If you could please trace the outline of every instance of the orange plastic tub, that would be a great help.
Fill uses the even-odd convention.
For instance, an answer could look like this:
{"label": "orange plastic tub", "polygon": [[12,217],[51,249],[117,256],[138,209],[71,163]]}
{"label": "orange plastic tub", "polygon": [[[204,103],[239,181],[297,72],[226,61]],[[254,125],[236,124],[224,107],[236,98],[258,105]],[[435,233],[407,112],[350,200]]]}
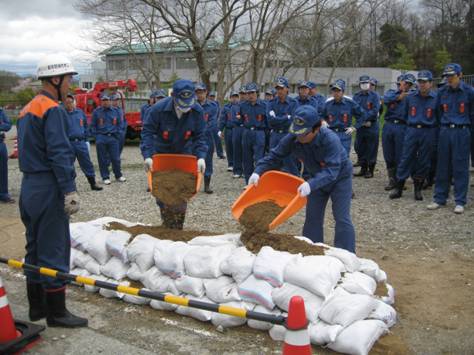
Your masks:
{"label": "orange plastic tub", "polygon": [[244,209],[254,204],[265,201],[271,200],[281,207],[284,207],[280,214],[269,224],[269,229],[271,230],[283,223],[289,218],[298,212],[302,207],[306,205],[307,197],[302,197],[298,194],[297,189],[304,181],[304,180],[293,175],[278,171],[268,171],[261,176],[257,186],[253,185],[249,186],[239,197],[234,203],[232,207],[232,214],[237,221],[242,214]]}
{"label": "orange plastic tub", "polygon": [[196,176],[196,191],[194,195],[198,192],[201,186],[202,178],[202,174],[197,172],[197,159],[194,155],[172,154],[156,154],[152,156],[153,162],[152,170],[148,172],[148,184],[151,192],[152,188],[152,172],[160,171],[177,170],[181,170],[185,172],[191,173]]}

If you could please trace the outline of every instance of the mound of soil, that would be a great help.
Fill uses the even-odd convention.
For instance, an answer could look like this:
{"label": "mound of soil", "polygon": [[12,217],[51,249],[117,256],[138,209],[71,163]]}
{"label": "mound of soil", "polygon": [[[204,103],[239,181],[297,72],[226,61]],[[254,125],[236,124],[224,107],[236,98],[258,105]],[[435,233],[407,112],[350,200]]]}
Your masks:
{"label": "mound of soil", "polygon": [[374,293],[374,295],[381,297],[385,297],[388,296],[388,289],[385,282],[378,282],[377,285],[376,289]]}
{"label": "mound of soil", "polygon": [[178,170],[170,170],[168,171],[161,171],[152,173],[152,195],[167,205],[179,205],[189,200],[193,196],[196,191],[196,175]]}

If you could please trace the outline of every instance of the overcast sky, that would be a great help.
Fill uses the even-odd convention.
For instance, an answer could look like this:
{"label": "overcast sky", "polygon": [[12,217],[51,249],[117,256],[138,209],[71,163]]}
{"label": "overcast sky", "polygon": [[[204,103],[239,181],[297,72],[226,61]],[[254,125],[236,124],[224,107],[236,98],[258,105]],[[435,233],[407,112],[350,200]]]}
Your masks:
{"label": "overcast sky", "polygon": [[86,63],[94,57],[86,49],[94,46],[93,42],[87,38],[89,21],[73,7],[74,0],[0,0],[0,70],[7,70],[23,74],[35,72],[36,64],[41,57],[49,53],[60,52],[70,57],[74,64],[81,72],[87,69]]}

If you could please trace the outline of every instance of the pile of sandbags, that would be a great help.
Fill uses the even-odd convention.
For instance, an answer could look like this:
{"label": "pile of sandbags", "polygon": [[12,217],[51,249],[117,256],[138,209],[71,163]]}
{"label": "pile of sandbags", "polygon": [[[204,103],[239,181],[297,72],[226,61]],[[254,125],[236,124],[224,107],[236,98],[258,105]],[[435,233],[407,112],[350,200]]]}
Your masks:
{"label": "pile of sandbags", "polygon": [[[347,251],[321,244],[325,250],[325,255],[303,256],[275,250],[270,247],[263,247],[258,254],[251,253],[241,244],[239,233],[208,237],[197,237],[188,242],[161,240],[146,234],[139,235],[134,238],[127,232],[105,230],[105,225],[115,220],[130,227],[128,222],[106,217],[98,220],[71,224],[72,251],[71,256],[71,273],[130,286],[130,280],[139,281],[148,290],[182,296],[197,300],[278,315],[286,315],[290,299],[297,294],[304,298],[311,342],[339,352],[353,354],[367,354],[375,342],[395,324],[397,315],[392,305],[394,301],[394,290],[387,282],[387,276],[373,260],[360,258]],[[98,292],[105,297],[118,298],[137,304],[147,304],[156,309],[173,311],[203,321],[211,321],[215,326],[230,327],[246,324],[253,329],[268,330],[274,340],[283,340],[286,331],[284,327],[166,303],[135,296],[126,295],[113,291],[86,286],[88,292]],[[298,237],[309,242],[306,238]]]}

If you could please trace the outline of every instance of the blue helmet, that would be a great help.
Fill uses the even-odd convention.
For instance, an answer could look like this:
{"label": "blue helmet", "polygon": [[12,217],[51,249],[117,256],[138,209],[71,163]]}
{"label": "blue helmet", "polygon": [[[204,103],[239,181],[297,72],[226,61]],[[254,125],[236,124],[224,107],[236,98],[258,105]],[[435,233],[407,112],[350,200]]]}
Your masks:
{"label": "blue helmet", "polygon": [[303,87],[310,88],[310,87],[307,81],[303,80],[300,80],[297,85],[298,89]]}
{"label": "blue helmet", "polygon": [[313,81],[307,81],[307,84],[310,89],[312,89],[316,88],[316,83]]}
{"label": "blue helmet", "polygon": [[273,97],[274,94],[272,89],[268,89],[265,91],[265,95],[272,95]]}
{"label": "blue helmet", "polygon": [[245,85],[243,86],[241,86],[239,90],[239,94],[245,94],[246,92]]}
{"label": "blue helmet", "polygon": [[209,94],[210,97],[216,97],[217,95],[216,91],[211,91]]}
{"label": "blue helmet", "polygon": [[195,91],[200,90],[207,90],[206,85],[204,83],[200,82],[198,83],[196,83],[195,86]]}
{"label": "blue helmet", "polygon": [[370,77],[367,75],[363,75],[359,77],[359,84],[366,83],[370,83]]}
{"label": "blue helmet", "polygon": [[337,79],[335,82],[330,85],[330,89],[332,90],[334,89],[338,89],[342,91],[345,91],[345,85],[346,85],[345,81],[341,79]]}
{"label": "blue helmet", "polygon": [[397,84],[401,82],[404,76],[403,74],[402,74],[398,76],[397,79]]}
{"label": "blue helmet", "polygon": [[248,93],[255,92],[259,92],[259,88],[257,84],[253,82],[252,82],[245,85],[245,92]]}
{"label": "blue helmet", "polygon": [[155,97],[158,98],[162,98],[167,97],[167,94],[165,90],[164,89],[160,89],[155,91]]}
{"label": "blue helmet", "polygon": [[417,79],[419,81],[431,81],[433,80],[433,76],[431,72],[432,71],[426,70],[422,70],[418,72]]}
{"label": "blue helmet", "polygon": [[175,104],[180,108],[185,109],[191,107],[195,102],[195,86],[192,81],[183,79],[178,79],[173,85],[173,91],[172,96],[173,94]]}
{"label": "blue helmet", "polygon": [[370,77],[369,82],[371,85],[377,86],[378,84],[378,82],[376,78],[372,77]]}
{"label": "blue helmet", "polygon": [[406,82],[412,84],[412,85],[416,83],[416,79],[414,75],[410,73],[406,73],[408,74],[404,74],[401,80]]}
{"label": "blue helmet", "polygon": [[111,95],[110,98],[112,100],[120,100],[121,96],[119,95],[121,94],[115,93]]}
{"label": "blue helmet", "polygon": [[275,81],[275,85],[273,85],[277,88],[278,87],[283,87],[289,88],[289,83],[287,78],[282,76],[278,76]]}
{"label": "blue helmet", "polygon": [[462,70],[462,69],[460,65],[456,63],[449,63],[451,64],[447,64],[444,68],[442,76],[459,75],[461,74]]}
{"label": "blue helmet", "polygon": [[239,92],[235,91],[231,91],[229,97],[237,96],[238,97],[239,96]]}
{"label": "blue helmet", "polygon": [[313,106],[308,105],[299,106],[294,112],[292,116],[293,116],[293,121],[288,132],[298,135],[302,135],[306,134],[317,124],[321,121],[321,119],[317,111]]}
{"label": "blue helmet", "polygon": [[105,94],[107,93],[102,93],[100,97],[101,101],[111,100],[110,99],[109,95]]}

